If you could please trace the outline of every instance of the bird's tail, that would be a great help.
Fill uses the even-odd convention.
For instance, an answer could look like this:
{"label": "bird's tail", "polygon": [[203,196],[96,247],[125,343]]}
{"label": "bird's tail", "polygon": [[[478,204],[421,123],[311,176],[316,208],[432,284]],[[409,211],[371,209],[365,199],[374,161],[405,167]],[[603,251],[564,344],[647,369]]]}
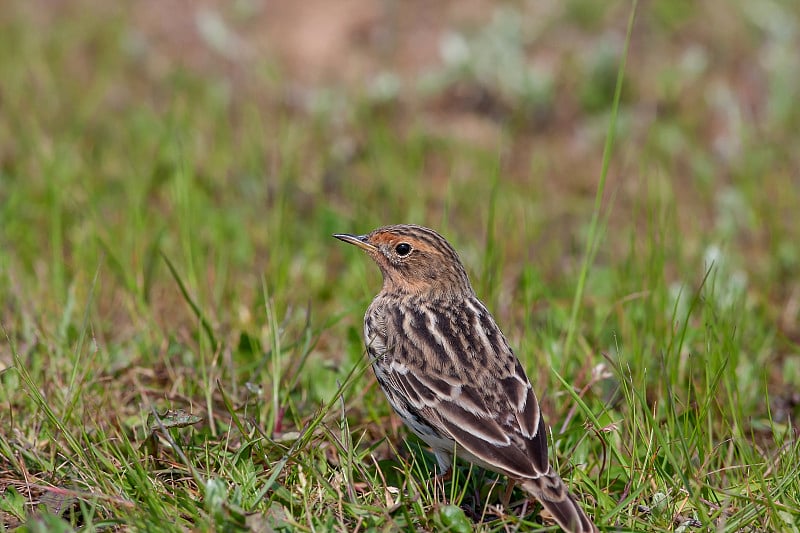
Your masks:
{"label": "bird's tail", "polygon": [[547,474],[534,479],[523,480],[521,484],[522,488],[540,501],[546,510],[551,513],[558,524],[568,533],[597,533],[598,529],[572,496],[563,481],[551,468]]}

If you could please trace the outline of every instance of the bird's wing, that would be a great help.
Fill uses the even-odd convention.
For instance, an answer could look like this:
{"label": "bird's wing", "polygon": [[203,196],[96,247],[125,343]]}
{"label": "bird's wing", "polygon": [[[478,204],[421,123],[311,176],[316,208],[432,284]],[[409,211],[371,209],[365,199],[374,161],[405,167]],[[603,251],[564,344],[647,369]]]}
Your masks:
{"label": "bird's wing", "polygon": [[480,302],[475,301],[452,312],[431,307],[404,311],[403,325],[397,324],[388,330],[405,333],[390,340],[395,356],[389,366],[389,380],[403,392],[410,403],[437,431],[452,438],[462,448],[490,468],[516,478],[536,478],[547,473],[549,468],[545,427],[536,398],[524,370],[492,318]]}

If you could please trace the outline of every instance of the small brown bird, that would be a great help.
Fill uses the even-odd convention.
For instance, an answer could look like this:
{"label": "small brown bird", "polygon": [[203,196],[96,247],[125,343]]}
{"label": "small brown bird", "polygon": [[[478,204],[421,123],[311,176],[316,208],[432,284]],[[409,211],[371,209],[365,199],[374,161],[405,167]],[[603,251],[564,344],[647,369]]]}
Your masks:
{"label": "small brown bird", "polygon": [[583,511],[548,461],[546,427],[530,382],[504,336],[483,303],[477,298],[458,256],[446,240],[432,229],[414,225],[394,225],[379,228],[366,235],[335,234],[336,238],[365,250],[378,265],[383,275],[383,286],[365,314],[365,339],[375,375],[393,408],[408,426],[432,448],[443,476],[450,471],[453,454],[484,468],[506,475],[542,503],[563,529],[571,533],[596,532],[597,528]]}

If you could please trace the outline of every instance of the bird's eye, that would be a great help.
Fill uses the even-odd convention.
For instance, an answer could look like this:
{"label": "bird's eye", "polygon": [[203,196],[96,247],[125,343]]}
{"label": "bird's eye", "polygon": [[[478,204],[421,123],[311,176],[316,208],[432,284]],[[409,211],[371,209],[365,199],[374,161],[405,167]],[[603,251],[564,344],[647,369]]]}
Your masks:
{"label": "bird's eye", "polygon": [[405,257],[410,253],[412,249],[410,244],[402,242],[395,246],[395,251],[398,256]]}

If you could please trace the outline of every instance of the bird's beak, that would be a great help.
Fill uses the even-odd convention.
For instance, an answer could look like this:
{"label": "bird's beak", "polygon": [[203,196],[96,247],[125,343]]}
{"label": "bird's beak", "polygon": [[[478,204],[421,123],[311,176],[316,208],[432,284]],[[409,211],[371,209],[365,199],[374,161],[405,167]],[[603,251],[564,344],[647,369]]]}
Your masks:
{"label": "bird's beak", "polygon": [[352,244],[360,248],[369,252],[373,252],[378,249],[367,241],[367,235],[360,235],[360,236],[348,234],[335,234],[332,236],[347,243]]}

